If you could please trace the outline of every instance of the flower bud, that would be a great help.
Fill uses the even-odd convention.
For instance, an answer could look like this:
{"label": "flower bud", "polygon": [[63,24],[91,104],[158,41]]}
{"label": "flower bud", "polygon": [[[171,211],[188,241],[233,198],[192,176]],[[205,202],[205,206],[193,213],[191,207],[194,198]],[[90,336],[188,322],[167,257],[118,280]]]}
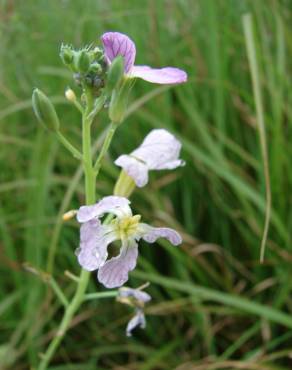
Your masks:
{"label": "flower bud", "polygon": [[69,88],[65,91],[65,96],[67,99],[68,100],[72,102],[76,101],[76,96],[73,90]]}
{"label": "flower bud", "polygon": [[103,50],[101,48],[97,47],[95,47],[92,51],[93,60],[94,59],[99,59],[103,54]]}
{"label": "flower bud", "polygon": [[92,63],[90,67],[90,72],[94,73],[95,74],[101,74],[102,72],[102,68],[100,64],[95,62],[96,63]]}
{"label": "flower bud", "polygon": [[116,124],[120,124],[123,120],[126,112],[128,100],[129,93],[132,86],[131,80],[126,78],[123,82],[122,86],[117,88],[113,90],[110,103],[109,110],[109,116],[112,122]]}
{"label": "flower bud", "polygon": [[81,50],[77,55],[76,64],[77,70],[83,73],[87,73],[89,69],[90,65],[90,59],[87,52],[85,50]]}
{"label": "flower bud", "polygon": [[70,46],[62,45],[61,48],[60,52],[60,56],[62,60],[65,65],[71,65],[73,61],[74,55],[74,53]]}
{"label": "flower bud", "polygon": [[59,121],[57,114],[54,107],[52,103],[46,95],[41,91],[39,89],[35,89],[33,92],[32,97],[32,106],[35,114],[39,122],[44,125],[44,126],[50,130],[55,132],[59,131],[60,124]]}
{"label": "flower bud", "polygon": [[63,221],[68,221],[74,217],[76,216],[77,212],[77,210],[71,210],[69,211],[64,214],[63,215],[62,217]]}
{"label": "flower bud", "polygon": [[124,73],[124,61],[122,56],[118,56],[118,57],[114,59],[114,60],[110,66],[108,73],[108,76],[106,86],[109,92],[113,91],[119,84],[121,81],[123,77]]}

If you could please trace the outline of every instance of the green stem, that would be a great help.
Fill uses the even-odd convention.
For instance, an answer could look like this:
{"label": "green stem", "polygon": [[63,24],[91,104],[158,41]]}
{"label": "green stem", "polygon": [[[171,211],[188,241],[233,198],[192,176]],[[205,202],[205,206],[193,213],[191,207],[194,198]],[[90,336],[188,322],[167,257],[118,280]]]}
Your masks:
{"label": "green stem", "polygon": [[73,103],[77,109],[78,109],[81,114],[85,113],[84,112],[84,110],[82,106],[79,102],[78,100],[74,100]]}
{"label": "green stem", "polygon": [[68,301],[66,297],[53,277],[51,276],[49,279],[49,284],[59,299],[62,304],[66,307],[68,306]]}
{"label": "green stem", "polygon": [[[76,291],[71,302],[67,306],[62,320],[56,335],[49,345],[46,352],[43,356],[38,368],[38,370],[46,370],[49,363],[65,335],[76,312],[86,297],[85,293],[89,282],[90,272],[86,271],[82,269],[79,278]],[[95,203],[95,184],[98,171],[94,170],[92,162],[91,143],[91,131],[90,129],[93,117],[90,114],[93,108],[93,100],[90,91],[85,91],[87,99],[87,106],[83,116],[83,129],[82,134],[83,140],[82,144],[83,148],[83,164],[85,179],[85,186],[86,204],[89,205]],[[114,133],[110,129],[102,146],[100,154],[97,161],[99,168],[102,160],[108,149]]]}
{"label": "green stem", "polygon": [[84,300],[92,300],[104,298],[109,298],[116,297],[118,295],[118,291],[116,290],[113,291],[92,293],[87,294],[84,296]]}
{"label": "green stem", "polygon": [[76,158],[80,160],[82,160],[82,155],[59,131],[55,133],[58,139],[69,152]]}
{"label": "green stem", "polygon": [[96,177],[92,165],[91,141],[90,128],[91,122],[86,115],[83,119],[83,128],[82,126],[83,134],[83,162],[85,178],[85,186],[86,204],[89,205],[95,203],[95,181]]}
{"label": "green stem", "polygon": [[110,125],[106,136],[102,147],[98,157],[94,166],[95,175],[97,176],[101,167],[103,159],[108,150],[114,134],[116,130],[117,127],[118,126],[113,123],[110,124]]}
{"label": "green stem", "polygon": [[42,359],[39,365],[38,370],[46,370],[48,365],[59,345],[64,337],[67,330],[72,320],[75,313],[79,307],[83,300],[84,295],[88,284],[90,273],[84,270],[81,270],[80,279],[77,289],[74,296],[72,300],[69,304],[66,309],[62,320],[56,335],[48,347],[46,353],[42,357]]}

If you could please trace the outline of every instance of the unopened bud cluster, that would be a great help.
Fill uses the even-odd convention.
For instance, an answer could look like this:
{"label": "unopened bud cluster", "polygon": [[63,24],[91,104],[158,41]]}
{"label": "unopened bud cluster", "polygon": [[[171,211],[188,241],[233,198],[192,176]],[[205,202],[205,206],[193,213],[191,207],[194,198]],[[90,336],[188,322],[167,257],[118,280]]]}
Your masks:
{"label": "unopened bud cluster", "polygon": [[68,45],[61,45],[60,56],[64,64],[73,72],[75,81],[78,85],[83,86],[85,85],[92,88],[96,92],[103,88],[105,83],[105,75],[107,67],[102,50],[98,47],[94,48],[86,47],[82,49],[78,50],[73,49],[73,47]]}

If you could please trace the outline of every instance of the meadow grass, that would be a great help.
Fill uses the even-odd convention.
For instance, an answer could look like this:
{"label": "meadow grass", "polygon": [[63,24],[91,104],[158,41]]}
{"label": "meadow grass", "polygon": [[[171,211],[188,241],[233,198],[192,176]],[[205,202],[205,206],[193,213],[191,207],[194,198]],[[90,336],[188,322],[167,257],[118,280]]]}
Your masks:
{"label": "meadow grass", "polygon": [[[135,85],[126,121],[118,130],[96,187],[98,196],[109,195],[119,172],[112,162],[121,153],[127,153],[137,146],[151,128],[166,127],[182,141],[186,166],[175,171],[151,174],[150,185],[132,195],[133,206],[149,223],[177,228],[185,238],[182,247],[175,248],[162,241],[152,246],[142,245],[138,268],[131,276],[131,285],[136,286],[150,280],[149,291],[154,298],[147,308],[147,328],[128,340],[123,331],[131,313],[129,309],[109,299],[87,301],[72,322],[72,327],[54,358],[49,370],[138,369],[167,369],[185,370],[238,369],[287,370],[292,368],[292,299],[291,197],[292,174],[290,162],[291,151],[291,2],[283,0],[160,0],[156,1],[112,0],[57,1],[33,0],[19,1],[1,0],[0,5],[0,235],[0,271],[1,275],[0,302],[0,369],[35,369],[40,354],[54,335],[62,314],[62,307],[46,283],[23,268],[24,261],[51,274],[68,295],[74,291],[74,282],[64,275],[65,269],[77,275],[79,270],[74,253],[79,241],[76,221],[63,224],[61,215],[67,210],[77,208],[84,200],[82,170],[76,166],[76,161],[36,121],[31,108],[31,91],[36,85],[53,99],[62,122],[62,130],[78,147],[81,136],[79,113],[70,107],[63,94],[66,87],[75,85],[58,57],[61,42],[71,43],[76,47],[99,42],[99,36],[108,29],[127,33],[137,44],[137,63],[158,66],[175,65],[188,71],[189,83],[174,88],[159,87],[138,81]],[[100,148],[99,134],[107,128],[105,114],[94,126],[95,151]],[[268,230],[264,263],[260,264],[260,252],[266,219]],[[103,291],[92,274],[90,292]],[[267,187],[271,197],[271,215],[267,217]]]}

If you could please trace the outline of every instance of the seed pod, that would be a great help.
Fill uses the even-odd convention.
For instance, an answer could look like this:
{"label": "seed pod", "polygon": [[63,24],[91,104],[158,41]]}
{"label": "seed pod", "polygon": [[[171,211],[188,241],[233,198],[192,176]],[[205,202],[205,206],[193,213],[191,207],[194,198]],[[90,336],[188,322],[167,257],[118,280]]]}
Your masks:
{"label": "seed pod", "polygon": [[32,106],[35,114],[39,122],[45,126],[47,128],[52,131],[57,132],[59,131],[60,124],[58,116],[52,103],[49,99],[43,92],[38,89],[34,89],[32,96]]}

